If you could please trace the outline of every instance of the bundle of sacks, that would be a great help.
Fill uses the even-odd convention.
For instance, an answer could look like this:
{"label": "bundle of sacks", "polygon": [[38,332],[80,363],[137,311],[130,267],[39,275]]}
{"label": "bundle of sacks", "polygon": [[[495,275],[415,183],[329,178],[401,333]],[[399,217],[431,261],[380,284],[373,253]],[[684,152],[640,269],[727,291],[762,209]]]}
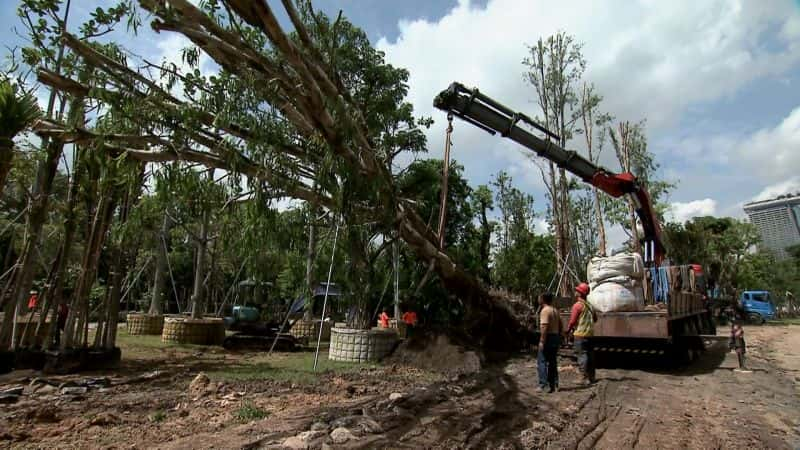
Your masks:
{"label": "bundle of sacks", "polygon": [[587,299],[597,312],[643,311],[645,307],[643,285],[645,274],[642,257],[637,253],[621,253],[608,257],[593,257],[587,266],[587,275],[591,290]]}

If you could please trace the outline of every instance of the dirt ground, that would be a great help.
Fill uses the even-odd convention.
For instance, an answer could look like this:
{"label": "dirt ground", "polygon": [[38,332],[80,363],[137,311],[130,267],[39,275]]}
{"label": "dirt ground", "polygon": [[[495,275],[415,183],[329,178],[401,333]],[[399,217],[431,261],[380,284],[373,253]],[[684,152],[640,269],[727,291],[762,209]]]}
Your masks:
{"label": "dirt ground", "polygon": [[111,373],[86,373],[42,378],[41,374],[20,371],[0,376],[0,391],[19,386],[26,388],[18,403],[0,405],[0,448],[153,448],[176,449],[219,448],[531,448],[671,449],[676,448],[799,448],[800,437],[800,325],[746,327],[750,372],[733,371],[737,363],[724,338],[709,341],[709,350],[694,365],[678,370],[599,369],[597,385],[589,387],[576,386],[577,372],[567,350],[560,359],[560,391],[551,395],[536,391],[535,361],[526,354],[475,372],[474,358],[459,358],[470,362],[464,374],[453,371],[443,374],[389,362],[381,365],[355,366],[331,363],[322,355],[322,374],[312,373],[313,352],[274,355],[225,353],[222,349],[203,349],[196,347],[163,347],[156,339],[121,336],[123,367]]}

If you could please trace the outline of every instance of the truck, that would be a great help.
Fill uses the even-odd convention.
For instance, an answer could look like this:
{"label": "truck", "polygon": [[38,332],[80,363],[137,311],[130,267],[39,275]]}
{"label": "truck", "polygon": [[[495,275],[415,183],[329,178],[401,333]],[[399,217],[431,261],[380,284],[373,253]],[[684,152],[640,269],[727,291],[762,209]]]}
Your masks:
{"label": "truck", "polygon": [[[667,261],[667,250],[662,239],[660,226],[647,189],[632,173],[615,173],[586,159],[575,151],[563,148],[557,143],[560,137],[523,113],[512,110],[476,89],[470,89],[455,81],[435,97],[434,106],[448,114],[448,119],[456,117],[493,135],[499,134],[534,152],[614,198],[627,195],[631,198],[643,230],[642,247],[644,251],[643,259],[647,266],[649,289],[645,289],[647,307],[642,311],[612,312],[600,314],[594,328],[594,348],[600,352],[673,358],[683,362],[692,361],[704,348],[702,335],[714,335],[716,331],[710,308],[701,287],[702,275],[689,272],[699,270],[698,265],[671,266]],[[660,291],[660,301],[654,296],[656,277],[665,273],[676,278],[691,278],[694,282],[680,282],[667,292]]]}
{"label": "truck", "polygon": [[762,324],[769,320],[773,320],[776,314],[776,310],[769,291],[758,291],[753,290],[742,292],[739,299],[739,303],[748,321],[755,323]]}

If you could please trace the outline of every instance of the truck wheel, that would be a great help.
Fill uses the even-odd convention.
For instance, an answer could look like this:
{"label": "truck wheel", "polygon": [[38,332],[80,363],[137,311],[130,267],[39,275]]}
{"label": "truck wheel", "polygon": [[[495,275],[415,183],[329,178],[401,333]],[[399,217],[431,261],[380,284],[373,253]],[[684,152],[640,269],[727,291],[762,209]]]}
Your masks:
{"label": "truck wheel", "polygon": [[761,316],[760,314],[756,313],[751,313],[747,316],[749,321],[754,323],[761,324],[765,323],[765,321]]}

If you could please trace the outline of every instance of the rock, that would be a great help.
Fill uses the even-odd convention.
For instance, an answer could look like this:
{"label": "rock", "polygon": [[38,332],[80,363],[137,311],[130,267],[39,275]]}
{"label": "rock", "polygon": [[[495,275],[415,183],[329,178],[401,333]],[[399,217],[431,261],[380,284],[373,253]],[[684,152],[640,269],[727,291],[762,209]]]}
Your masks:
{"label": "rock", "polygon": [[192,381],[189,386],[189,393],[192,398],[197,398],[205,394],[211,382],[208,376],[204,372],[200,372]]}
{"label": "rock", "polygon": [[383,429],[381,425],[374,420],[365,417],[358,421],[357,429],[366,434],[378,434],[383,433]]}
{"label": "rock", "polygon": [[87,387],[77,386],[72,387],[62,387],[59,394],[66,395],[70,395],[79,396],[87,393],[88,389]]}
{"label": "rock", "polygon": [[332,450],[332,448],[329,444],[325,443],[323,443],[321,447],[321,450]]}
{"label": "rock", "polygon": [[55,423],[60,421],[58,414],[59,410],[55,406],[51,405],[43,405],[43,406],[33,411],[29,414],[29,418],[38,423]]}
{"label": "rock", "polygon": [[310,430],[313,431],[317,431],[328,432],[330,428],[330,427],[327,423],[321,422],[315,422],[315,423],[311,425]]}
{"label": "rock", "polygon": [[37,385],[34,389],[36,390],[32,391],[39,395],[47,395],[54,394],[58,392],[58,388],[55,386],[48,384],[40,384],[42,385]]}
{"label": "rock", "polygon": [[326,435],[328,433],[325,431],[306,431],[300,433],[295,437],[297,437],[307,442],[313,441],[321,437]]}
{"label": "rock", "polygon": [[421,425],[425,426],[434,422],[438,419],[437,418],[433,416],[425,416],[427,417],[422,417],[420,420]]}
{"label": "rock", "polygon": [[309,444],[305,441],[297,436],[292,436],[283,441],[282,446],[286,448],[300,450],[304,450],[309,448]]}
{"label": "rock", "polygon": [[16,387],[0,391],[0,404],[10,404],[15,403],[18,401],[24,390],[24,387]]}
{"label": "rock", "polygon": [[389,396],[389,400],[392,401],[397,401],[403,398],[404,398],[404,394],[395,392],[396,393],[391,393]]}
{"label": "rock", "polygon": [[352,440],[357,439],[348,428],[340,427],[333,430],[330,435],[332,440],[334,444],[342,444]]}
{"label": "rock", "polygon": [[111,384],[111,380],[107,377],[102,377],[98,378],[89,378],[84,380],[80,383],[81,385],[93,388],[109,387]]}
{"label": "rock", "polygon": [[102,426],[111,425],[119,423],[119,418],[113,414],[107,413],[101,413],[91,419],[90,426]]}

